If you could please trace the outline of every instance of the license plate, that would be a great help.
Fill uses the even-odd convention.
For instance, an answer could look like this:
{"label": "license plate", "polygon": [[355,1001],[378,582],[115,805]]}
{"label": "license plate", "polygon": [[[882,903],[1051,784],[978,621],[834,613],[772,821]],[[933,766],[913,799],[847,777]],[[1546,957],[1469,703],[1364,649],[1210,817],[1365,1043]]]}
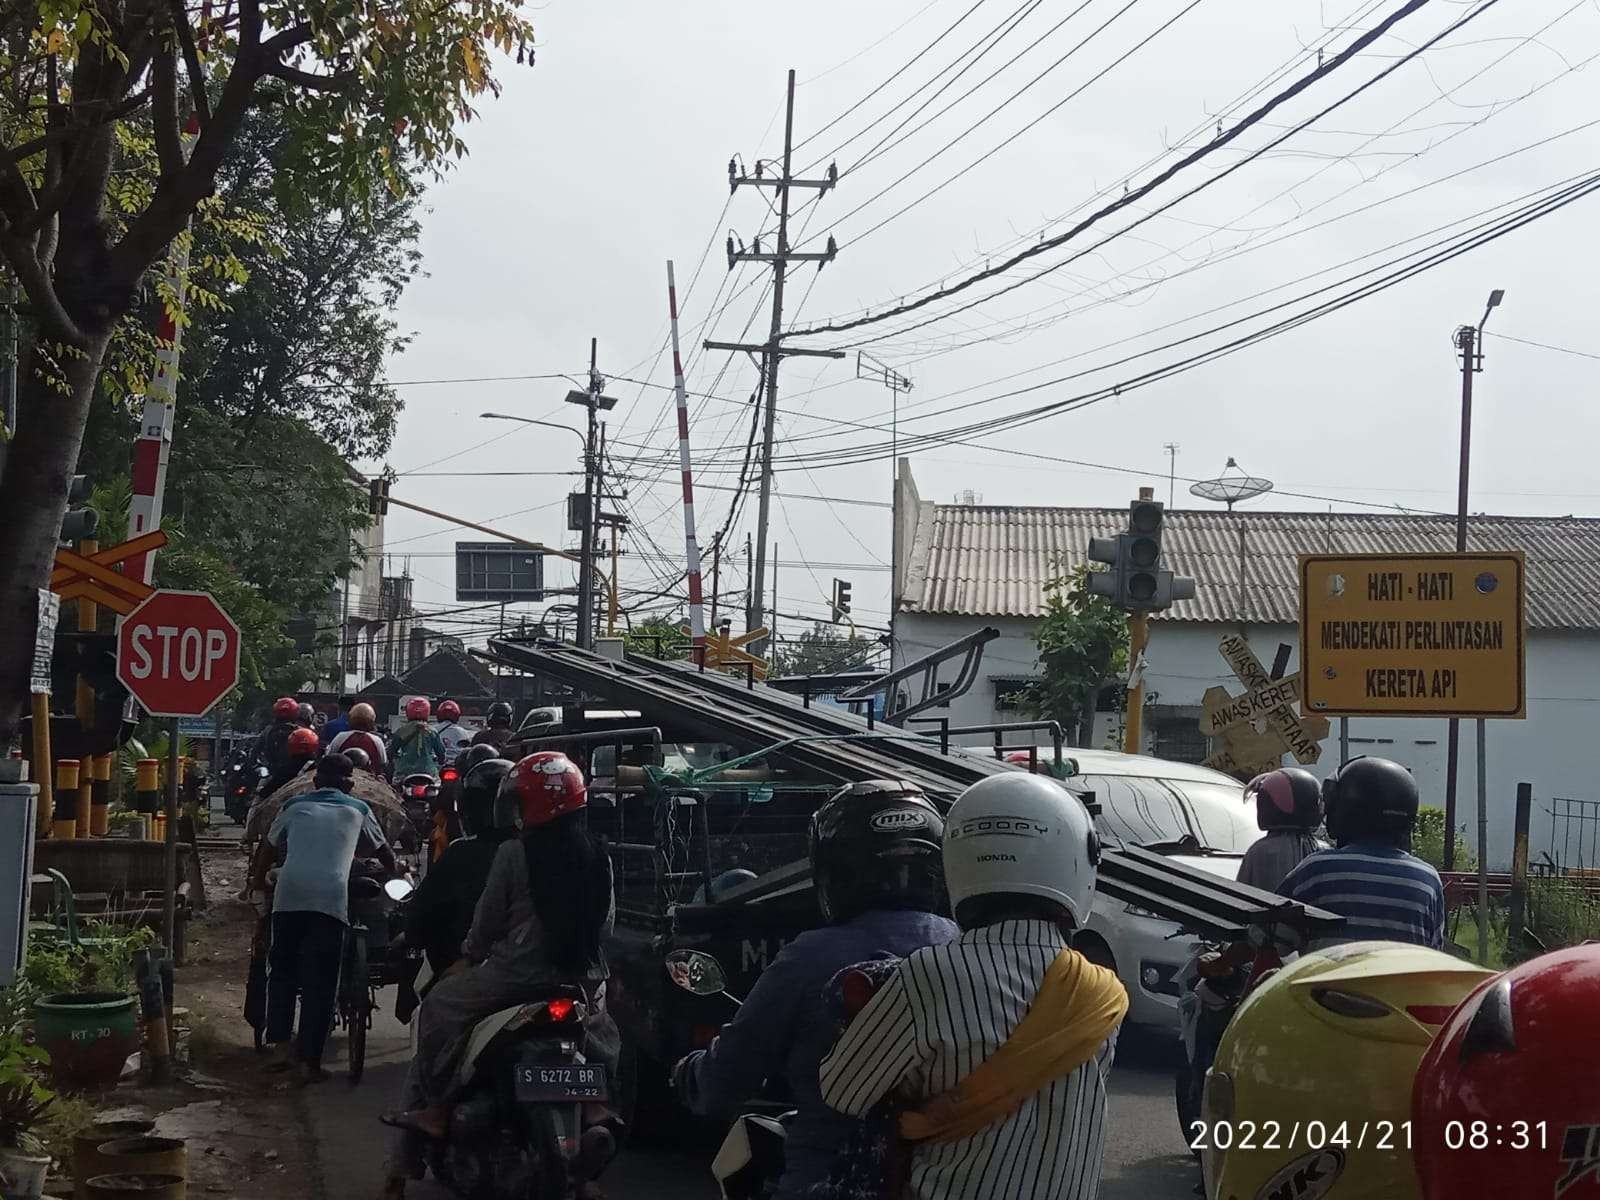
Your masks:
{"label": "license plate", "polygon": [[609,1099],[609,1088],[604,1065],[536,1063],[519,1063],[515,1078],[515,1096],[518,1101],[547,1102],[586,1101],[605,1101]]}

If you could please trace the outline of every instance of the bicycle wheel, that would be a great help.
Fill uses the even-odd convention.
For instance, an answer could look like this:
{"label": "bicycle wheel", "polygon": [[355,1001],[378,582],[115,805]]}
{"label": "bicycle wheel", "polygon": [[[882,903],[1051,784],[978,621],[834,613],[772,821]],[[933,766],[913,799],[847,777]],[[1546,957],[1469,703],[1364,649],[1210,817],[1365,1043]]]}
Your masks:
{"label": "bicycle wheel", "polygon": [[364,1072],[367,1032],[371,1022],[372,999],[368,979],[366,931],[358,926],[351,930],[343,971],[340,1007],[348,1036],[347,1071],[351,1087],[359,1084]]}

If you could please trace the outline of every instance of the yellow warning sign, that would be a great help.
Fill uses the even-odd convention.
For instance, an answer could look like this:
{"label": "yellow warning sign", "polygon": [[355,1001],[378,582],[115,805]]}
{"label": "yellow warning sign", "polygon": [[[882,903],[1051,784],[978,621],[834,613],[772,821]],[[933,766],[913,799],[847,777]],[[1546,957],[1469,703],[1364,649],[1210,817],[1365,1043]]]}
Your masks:
{"label": "yellow warning sign", "polygon": [[1387,715],[1519,718],[1525,716],[1525,566],[1521,552],[1402,556],[1300,556],[1300,681],[1304,711],[1333,715]]}

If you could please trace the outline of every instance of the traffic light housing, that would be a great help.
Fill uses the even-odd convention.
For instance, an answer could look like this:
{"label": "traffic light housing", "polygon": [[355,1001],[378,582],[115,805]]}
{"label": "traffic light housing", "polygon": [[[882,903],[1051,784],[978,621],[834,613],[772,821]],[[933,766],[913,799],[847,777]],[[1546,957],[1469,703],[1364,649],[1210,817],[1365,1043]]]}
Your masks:
{"label": "traffic light housing", "polygon": [[380,476],[369,481],[369,515],[376,516],[388,515],[390,482],[387,478]]}
{"label": "traffic light housing", "polygon": [[97,538],[99,514],[95,509],[85,506],[94,488],[87,474],[76,474],[71,477],[68,492],[68,509],[63,517],[58,540],[61,544],[72,545]]}
{"label": "traffic light housing", "polygon": [[1196,595],[1193,578],[1175,575],[1163,567],[1161,539],[1165,507],[1158,501],[1141,499],[1131,503],[1127,530],[1113,538],[1090,538],[1088,555],[1091,560],[1108,564],[1109,570],[1089,572],[1088,583],[1089,594],[1106,597],[1114,606],[1130,612],[1152,612],[1168,608],[1176,600],[1191,599]]}
{"label": "traffic light housing", "polygon": [[848,620],[851,612],[851,584],[848,580],[834,579],[833,584],[832,613],[832,622],[837,623],[843,623]]}

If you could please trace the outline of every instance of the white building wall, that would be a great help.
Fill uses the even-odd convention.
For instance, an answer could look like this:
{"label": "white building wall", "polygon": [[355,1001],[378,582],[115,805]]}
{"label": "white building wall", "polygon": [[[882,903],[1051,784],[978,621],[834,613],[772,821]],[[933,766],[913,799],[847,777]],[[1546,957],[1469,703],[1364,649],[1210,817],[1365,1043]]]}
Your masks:
{"label": "white building wall", "polygon": [[[1600,742],[1591,742],[1600,723],[1600,632],[1535,632],[1529,637],[1527,671],[1528,713],[1526,720],[1487,721],[1488,862],[1494,869],[1509,869],[1516,785],[1523,780],[1534,785],[1530,854],[1534,862],[1552,846],[1551,798],[1600,799]],[[948,711],[953,726],[1017,719],[1021,714],[995,712],[992,677],[1036,674],[1037,658],[1029,621],[901,614],[896,617],[895,662],[896,667],[988,624],[1001,629],[1003,636],[988,645],[978,680],[969,694],[951,702]],[[1219,639],[1235,632],[1235,626],[1180,624],[1153,620],[1145,684],[1160,706],[1198,706],[1207,687],[1222,685],[1236,693],[1244,690],[1218,653]],[[1443,806],[1448,722],[1442,719],[1361,718],[1349,720],[1350,755],[1371,754],[1395,759],[1413,770],[1426,805]],[[1477,846],[1477,757],[1473,721],[1462,722],[1457,788],[1458,824],[1469,843]],[[1298,632],[1295,626],[1250,627],[1247,638],[1269,670],[1280,642],[1291,645],[1290,672],[1298,671]],[[1309,768],[1320,777],[1332,770],[1339,758],[1339,719],[1331,717],[1332,730],[1319,762]],[[1102,716],[1095,729],[1095,745],[1104,745],[1115,719]]]}

